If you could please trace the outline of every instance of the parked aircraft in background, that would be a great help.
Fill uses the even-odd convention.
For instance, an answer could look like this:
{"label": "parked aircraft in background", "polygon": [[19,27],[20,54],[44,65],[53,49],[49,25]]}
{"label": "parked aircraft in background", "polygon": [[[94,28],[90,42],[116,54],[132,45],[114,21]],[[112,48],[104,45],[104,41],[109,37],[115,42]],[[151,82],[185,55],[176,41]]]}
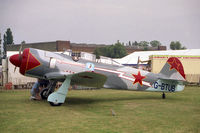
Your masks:
{"label": "parked aircraft in background", "polygon": [[[26,48],[22,53],[16,54],[10,57],[10,62],[17,67],[19,67],[19,70],[22,75],[29,76],[42,79],[46,79],[51,81],[50,85],[42,94],[42,98],[48,97],[47,100],[51,105],[56,106],[61,105],[65,100],[68,89],[71,85],[79,85],[93,87],[101,87],[108,88],[129,90],[142,91],[147,91],[162,92],[162,98],[165,99],[165,92],[175,92],[182,91],[184,88],[185,76],[183,67],[179,59],[174,57],[170,57],[160,72],[161,73],[155,74],[150,72],[137,69],[125,66],[105,64],[86,60],[76,57],[63,54],[56,53],[42,50],[30,48]],[[53,92],[57,81],[64,82],[61,86],[57,91]]]}

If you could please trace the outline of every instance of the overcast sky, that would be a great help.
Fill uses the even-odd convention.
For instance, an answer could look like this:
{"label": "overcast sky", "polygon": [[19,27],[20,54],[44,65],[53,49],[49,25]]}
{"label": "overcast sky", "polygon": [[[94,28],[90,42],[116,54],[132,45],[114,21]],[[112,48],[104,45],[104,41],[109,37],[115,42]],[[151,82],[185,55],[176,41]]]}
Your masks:
{"label": "overcast sky", "polygon": [[171,41],[179,41],[188,48],[200,48],[200,0],[0,0],[0,33],[4,33],[9,26],[13,33],[14,39],[14,43],[17,44],[24,40],[28,43],[62,40],[70,40],[71,42],[80,43],[114,44],[118,40],[123,42],[134,41],[144,41],[158,40],[163,44],[169,46]]}

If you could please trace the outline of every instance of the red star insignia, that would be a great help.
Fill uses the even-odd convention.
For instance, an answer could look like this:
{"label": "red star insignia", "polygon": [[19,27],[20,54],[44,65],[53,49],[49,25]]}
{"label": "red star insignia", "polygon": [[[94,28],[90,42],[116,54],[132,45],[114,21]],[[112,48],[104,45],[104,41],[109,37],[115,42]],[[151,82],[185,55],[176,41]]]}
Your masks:
{"label": "red star insignia", "polygon": [[145,76],[141,76],[140,72],[139,70],[137,75],[133,74],[132,75],[134,76],[135,80],[133,84],[137,83],[138,81],[139,83],[142,87],[142,80],[146,78]]}
{"label": "red star insignia", "polygon": [[179,68],[180,64],[176,62],[176,59],[174,57],[173,59],[170,63],[168,60],[168,64],[169,63],[171,67],[170,66],[170,70],[175,69],[178,71],[179,71]]}

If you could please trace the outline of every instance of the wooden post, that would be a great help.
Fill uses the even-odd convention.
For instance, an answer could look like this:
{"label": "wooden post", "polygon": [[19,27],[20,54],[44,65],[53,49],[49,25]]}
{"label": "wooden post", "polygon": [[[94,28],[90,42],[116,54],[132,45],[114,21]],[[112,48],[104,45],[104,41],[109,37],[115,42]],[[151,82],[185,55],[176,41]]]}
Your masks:
{"label": "wooden post", "polygon": [[8,62],[7,57],[6,59],[2,59],[2,66],[3,80],[3,85],[4,87],[7,82],[8,84]]}

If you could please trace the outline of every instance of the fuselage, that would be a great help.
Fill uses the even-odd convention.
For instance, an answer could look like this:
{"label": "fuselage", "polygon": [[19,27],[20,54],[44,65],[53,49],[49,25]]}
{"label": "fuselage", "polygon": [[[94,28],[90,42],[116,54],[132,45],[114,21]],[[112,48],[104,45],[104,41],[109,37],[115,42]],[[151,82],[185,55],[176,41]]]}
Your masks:
{"label": "fuselage", "polygon": [[[132,90],[144,90],[152,86],[153,83],[157,80],[156,75],[147,71],[140,70],[133,68],[125,66],[121,66],[106,64],[94,62],[86,60],[80,59],[78,61],[74,61],[71,56],[66,55],[64,54],[60,54],[52,52],[40,50],[32,49],[31,48],[27,50],[28,51],[29,50],[28,55],[23,55],[26,56],[22,58],[27,58],[24,68],[27,70],[22,70],[22,71],[24,75],[39,78],[48,78],[49,74],[60,73],[64,73],[68,75],[73,75],[71,74],[79,73],[85,71],[91,71],[93,72],[102,74],[107,76],[107,79],[104,85],[105,88],[127,89]],[[141,79],[137,79],[142,81],[139,83],[134,83],[136,78],[134,77],[138,75],[138,71],[140,74],[138,78],[144,77]],[[31,66],[28,64],[33,64],[32,68]],[[27,68],[31,68],[31,69],[27,69]],[[88,68],[91,67],[93,68]]]}

